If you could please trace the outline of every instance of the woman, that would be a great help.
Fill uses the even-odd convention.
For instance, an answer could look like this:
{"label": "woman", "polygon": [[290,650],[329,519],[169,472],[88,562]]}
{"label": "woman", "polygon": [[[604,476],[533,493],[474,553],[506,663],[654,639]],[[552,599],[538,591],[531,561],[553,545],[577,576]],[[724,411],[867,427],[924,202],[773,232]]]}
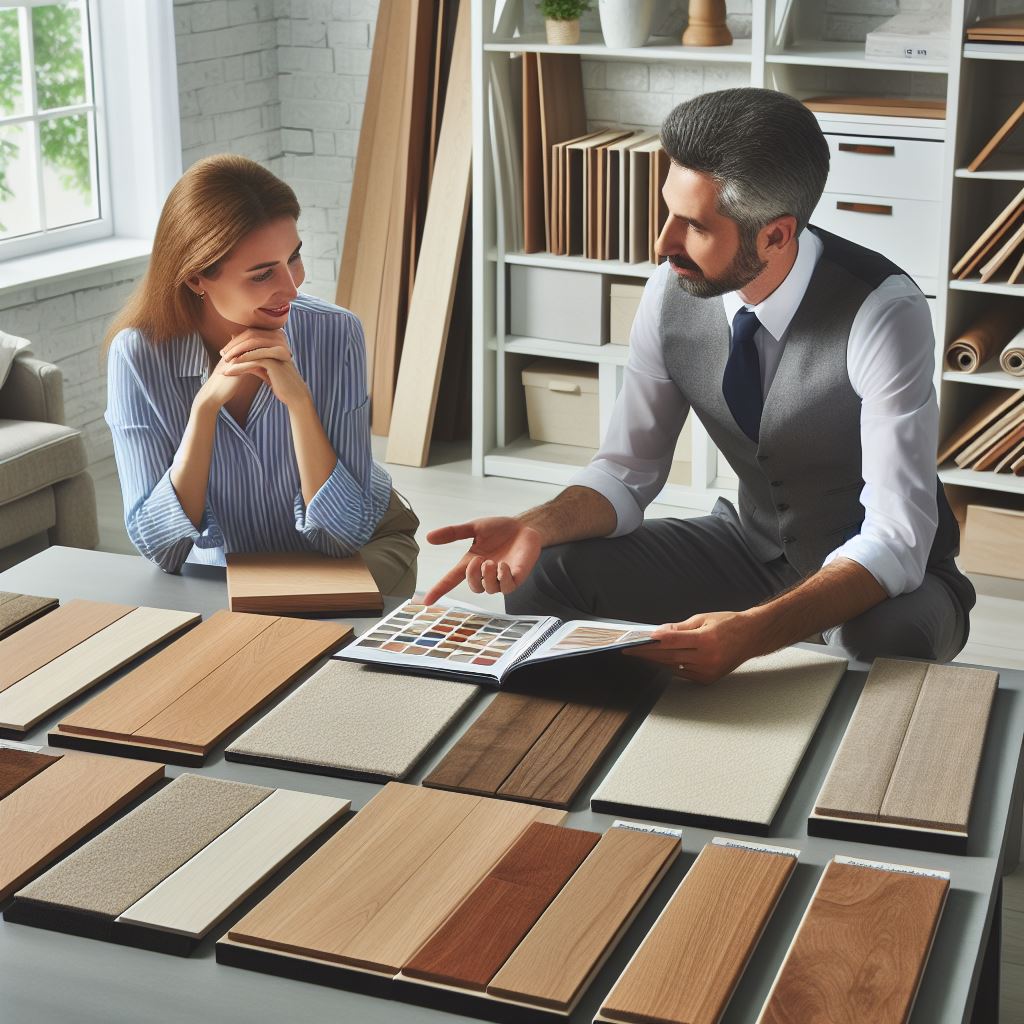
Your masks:
{"label": "woman", "polygon": [[342,558],[360,552],[383,593],[410,596],[415,586],[418,521],[371,455],[363,330],[357,318],[345,309],[297,292],[305,277],[296,225],[300,210],[292,189],[260,165],[239,156],[219,155],[197,162],[177,182],[163,207],[146,276],[109,331],[107,420],[112,432],[129,536],[139,552],[170,573],[187,561],[221,565],[229,551],[307,551]]}

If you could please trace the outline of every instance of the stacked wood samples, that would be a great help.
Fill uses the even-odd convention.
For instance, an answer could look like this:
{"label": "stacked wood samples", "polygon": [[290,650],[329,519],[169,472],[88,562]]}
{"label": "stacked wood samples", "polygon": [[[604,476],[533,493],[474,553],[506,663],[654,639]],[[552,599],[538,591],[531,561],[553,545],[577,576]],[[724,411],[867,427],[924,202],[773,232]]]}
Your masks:
{"label": "stacked wood samples", "polygon": [[[1024,241],[1024,189],[1022,189],[972,244],[952,268],[952,275],[961,280],[969,277],[977,270],[983,283],[989,281]],[[1006,283],[1017,283],[1024,274],[1024,260],[1012,269]]]}
{"label": "stacked wood samples", "polygon": [[57,607],[59,602],[54,598],[47,598],[0,591],[0,640]]}
{"label": "stacked wood samples", "polygon": [[1024,442],[1024,389],[992,389],[993,393],[987,396],[941,445],[937,458],[939,466],[952,458],[957,467],[979,471],[1002,471],[1008,469],[1016,473],[1024,473],[1024,452],[1020,452],[1020,447]]}
{"label": "stacked wood samples", "polygon": [[758,1019],[758,1024],[791,1024],[795,1021],[840,1021],[903,1024],[908,1021],[949,887],[949,873],[894,866],[837,856],[827,867]]}
{"label": "stacked wood samples", "polygon": [[34,754],[27,762],[26,751],[0,746],[0,777],[4,778],[6,792],[0,791],[0,902],[6,900],[11,894],[97,826],[108,820],[140,794],[163,778],[164,767],[131,760],[75,752]]}
{"label": "stacked wood samples", "polygon": [[198,622],[200,616],[194,613],[75,600],[47,614],[0,641],[0,734],[23,735],[37,722],[161,642]]}
{"label": "stacked wood samples", "polygon": [[751,955],[798,861],[796,852],[717,838],[703,850],[604,1002],[599,1013],[599,1020],[631,1022],[657,1021],[661,1024],[718,1024]]}
{"label": "stacked wood samples", "polygon": [[942,100],[931,100],[906,97],[884,97],[865,95],[825,95],[808,98],[802,101],[810,110],[820,113],[834,113],[864,115],[873,117],[884,116],[925,118],[943,120],[946,116],[946,102]]}
{"label": "stacked wood samples", "polygon": [[972,322],[948,347],[945,361],[948,369],[968,373],[977,372],[1005,351],[1018,331],[1024,324],[1024,312],[1012,299],[1001,303],[997,302],[986,308],[982,315]]}
{"label": "stacked wood samples", "polygon": [[227,555],[227,583],[230,611],[293,614],[383,610],[383,598],[362,557],[358,554],[344,559],[301,553],[276,554],[270,553],[232,553]]}
{"label": "stacked wood samples", "polygon": [[837,836],[960,852],[965,850],[973,795],[998,678],[995,672],[958,666],[877,658],[817,800],[807,828],[810,834]]}
{"label": "stacked wood samples", "polygon": [[6,919],[182,955],[190,953],[201,938],[227,913],[309,841],[348,810],[349,801],[184,774],[18,893]]}
{"label": "stacked wood samples", "polygon": [[967,27],[966,36],[969,41],[976,42],[1014,43],[1024,42],[1024,16],[1017,14],[1002,15],[979,19]]}
{"label": "stacked wood samples", "polygon": [[221,611],[131,672],[63,720],[51,734],[52,744],[122,752],[184,764],[201,764],[216,744],[237,726],[270,701],[311,664],[341,644],[351,633],[351,627],[339,624]]}
{"label": "stacked wood samples", "polygon": [[973,172],[979,170],[1024,118],[1024,101],[1022,101],[995,133],[986,143],[968,166],[968,171]]}

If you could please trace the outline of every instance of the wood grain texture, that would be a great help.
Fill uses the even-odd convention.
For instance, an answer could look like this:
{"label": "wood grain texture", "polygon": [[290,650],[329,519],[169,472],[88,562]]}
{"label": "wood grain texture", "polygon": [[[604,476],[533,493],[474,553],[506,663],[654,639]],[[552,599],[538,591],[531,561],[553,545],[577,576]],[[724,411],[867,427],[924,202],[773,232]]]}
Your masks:
{"label": "wood grain texture", "polygon": [[1024,101],[1022,101],[989,140],[985,144],[968,166],[967,170],[971,172],[977,171],[992,154],[1005,140],[1024,117]]}
{"label": "wood grain texture", "polygon": [[40,772],[52,765],[59,757],[31,751],[4,747],[0,747],[0,801]]}
{"label": "wood grain texture", "polygon": [[4,839],[0,846],[0,901],[5,899],[97,825],[107,820],[137,796],[163,777],[163,766],[126,759],[67,751],[56,762],[0,802],[0,834]]}
{"label": "wood grain texture", "polygon": [[196,613],[141,607],[133,610],[0,693],[0,727],[23,732],[51,713],[165,640],[198,622],[201,617]]}
{"label": "wood grain texture", "polygon": [[618,939],[682,849],[678,839],[611,828],[604,836],[488,985],[487,991],[494,995],[566,1012],[574,1005]]}
{"label": "wood grain texture", "polygon": [[994,394],[984,399],[978,406],[951,434],[940,449],[937,458],[939,464],[945,462],[976,437],[990,425],[1015,408],[1024,398],[1024,391],[997,389]]}
{"label": "wood grain texture", "polygon": [[862,114],[872,116],[916,117],[940,120],[946,118],[946,102],[942,100],[917,99],[907,97],[849,96],[828,95],[808,98],[802,101],[810,110],[826,113]]}
{"label": "wood grain texture", "polygon": [[80,600],[73,600],[26,626],[0,642],[0,692],[61,655],[132,610],[130,606]]}
{"label": "wood grain texture", "polygon": [[332,558],[309,553],[232,553],[227,555],[227,584],[230,611],[275,613],[280,614],[342,612],[357,610],[383,610],[383,601],[380,592],[362,557],[358,554],[348,558]]}
{"label": "wood grain texture", "polygon": [[198,939],[209,932],[216,923],[293,855],[349,809],[351,801],[287,790],[277,789],[120,915],[118,920],[146,926]]}
{"label": "wood grain texture", "polygon": [[603,1004],[600,1015],[614,1021],[677,1024],[717,1024],[757,942],[796,864],[795,856],[725,845],[707,844]]}
{"label": "wood grain texture", "polygon": [[402,969],[409,976],[482,991],[600,840],[600,834],[539,823],[530,826]]}
{"label": "wood grain texture", "polygon": [[58,607],[59,602],[56,598],[40,597],[8,592],[0,592],[0,641],[37,618]]}
{"label": "wood grain texture", "polygon": [[531,253],[541,251],[550,246],[551,228],[551,209],[543,207],[544,189],[544,150],[542,139],[538,62],[538,55],[526,51],[522,56],[522,137],[523,171],[524,252]]}
{"label": "wood grain texture", "polygon": [[830,1024],[906,1024],[949,886],[948,879],[918,876],[903,872],[832,862],[827,868],[764,1007],[757,1024],[804,1024],[821,1021]]}

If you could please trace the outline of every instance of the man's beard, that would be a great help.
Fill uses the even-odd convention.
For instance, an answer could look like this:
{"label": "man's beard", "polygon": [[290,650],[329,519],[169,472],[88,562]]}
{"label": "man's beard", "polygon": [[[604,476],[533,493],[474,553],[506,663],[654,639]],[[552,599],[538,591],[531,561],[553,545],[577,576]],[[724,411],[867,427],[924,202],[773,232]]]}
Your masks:
{"label": "man's beard", "polygon": [[702,276],[695,278],[686,278],[677,276],[677,284],[692,295],[699,298],[709,298],[740,290],[757,277],[768,264],[759,258],[756,248],[757,233],[741,229],[739,249],[730,265],[720,277],[712,278],[705,276],[696,265],[684,257],[670,256],[669,261],[679,268],[697,271]]}

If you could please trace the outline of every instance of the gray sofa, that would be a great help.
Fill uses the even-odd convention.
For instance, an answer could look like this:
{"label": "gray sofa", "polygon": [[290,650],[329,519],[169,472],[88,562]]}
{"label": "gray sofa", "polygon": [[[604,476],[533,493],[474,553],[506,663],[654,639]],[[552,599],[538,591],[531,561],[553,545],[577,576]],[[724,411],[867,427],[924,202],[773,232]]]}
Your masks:
{"label": "gray sofa", "polygon": [[62,373],[57,366],[23,354],[16,359],[0,392],[0,551],[45,531],[51,544],[94,549],[98,542],[97,510],[93,481],[86,471],[87,455],[80,432],[63,424],[64,414]]}

